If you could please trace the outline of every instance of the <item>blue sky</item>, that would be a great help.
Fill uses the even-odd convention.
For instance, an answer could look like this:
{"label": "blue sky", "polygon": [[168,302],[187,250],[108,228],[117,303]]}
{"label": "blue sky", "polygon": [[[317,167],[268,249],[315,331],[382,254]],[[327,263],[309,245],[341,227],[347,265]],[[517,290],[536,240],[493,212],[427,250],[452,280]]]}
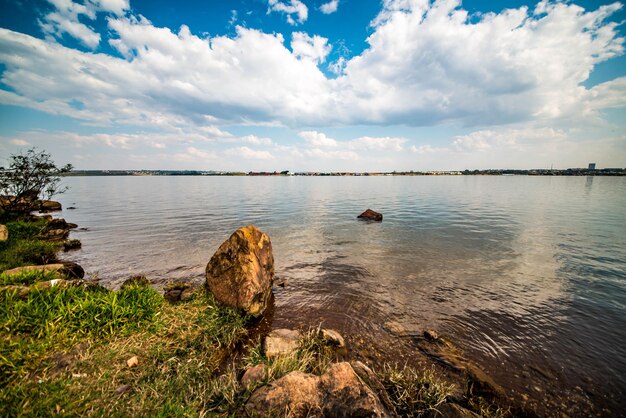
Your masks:
{"label": "blue sky", "polygon": [[522,1],[394,0],[372,1],[342,0],[245,0],[199,1],[70,0],[0,1],[0,160],[31,146],[48,150],[59,163],[71,163],[79,169],[161,169],[343,171],[439,170],[502,168],[582,167],[593,161],[600,167],[626,167],[626,60],[624,55],[626,11],[621,3],[608,1]]}

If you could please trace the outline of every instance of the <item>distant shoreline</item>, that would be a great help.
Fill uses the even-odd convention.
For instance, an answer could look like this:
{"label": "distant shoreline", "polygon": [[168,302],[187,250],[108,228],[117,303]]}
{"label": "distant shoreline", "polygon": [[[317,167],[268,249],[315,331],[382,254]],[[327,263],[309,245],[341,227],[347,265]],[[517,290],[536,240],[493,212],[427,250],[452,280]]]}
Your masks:
{"label": "distant shoreline", "polygon": [[591,170],[584,168],[571,168],[569,169],[533,169],[527,170],[505,169],[446,171],[404,171],[382,172],[292,172],[286,171],[276,172],[238,172],[216,171],[176,170],[74,170],[64,176],[412,176],[489,175],[554,176],[626,176],[626,168],[608,168]]}

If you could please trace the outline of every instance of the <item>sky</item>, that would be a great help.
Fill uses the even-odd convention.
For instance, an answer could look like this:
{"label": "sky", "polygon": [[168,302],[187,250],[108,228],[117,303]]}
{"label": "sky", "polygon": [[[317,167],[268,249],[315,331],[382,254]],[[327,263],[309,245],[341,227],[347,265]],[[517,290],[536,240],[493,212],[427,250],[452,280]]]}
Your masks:
{"label": "sky", "polygon": [[12,155],[33,147],[49,151],[58,164],[72,163],[76,169],[136,169],[247,171],[413,171],[515,168],[521,169],[586,167],[592,161],[600,168],[626,167],[626,11],[622,3],[609,1],[435,0],[184,0],[0,0],[0,166]]}

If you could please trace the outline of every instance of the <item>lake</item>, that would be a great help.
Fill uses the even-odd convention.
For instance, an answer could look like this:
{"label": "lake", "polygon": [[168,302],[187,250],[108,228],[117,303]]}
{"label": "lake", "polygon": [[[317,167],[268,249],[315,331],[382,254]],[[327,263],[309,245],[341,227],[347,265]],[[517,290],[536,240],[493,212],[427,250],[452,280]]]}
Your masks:
{"label": "lake", "polygon": [[[158,284],[171,277],[202,282],[205,266],[217,247],[237,228],[253,223],[270,236],[273,245],[277,276],[287,280],[287,287],[275,291],[274,326],[293,326],[323,323],[356,337],[350,341],[385,351],[385,342],[397,339],[384,324],[394,320],[411,333],[432,327],[447,336],[507,388],[542,402],[546,399],[577,403],[583,415],[592,409],[609,416],[625,409],[626,379],[626,177],[435,176],[391,177],[71,177],[63,180],[71,189],[59,197],[64,206],[63,217],[85,229],[72,232],[84,244],[81,250],[66,254],[107,285],[114,288],[131,275],[143,273]],[[369,207],[384,214],[383,223],[358,222],[356,216]]]}

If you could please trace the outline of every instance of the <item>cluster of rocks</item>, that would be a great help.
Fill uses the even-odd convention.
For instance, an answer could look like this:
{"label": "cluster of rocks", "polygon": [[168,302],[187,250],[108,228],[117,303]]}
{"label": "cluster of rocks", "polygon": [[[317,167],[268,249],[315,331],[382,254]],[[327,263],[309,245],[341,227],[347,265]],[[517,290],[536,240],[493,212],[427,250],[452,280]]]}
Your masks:
{"label": "cluster of rocks", "polygon": [[[240,380],[243,387],[255,388],[245,405],[245,412],[251,416],[278,416],[299,417],[322,416],[334,417],[338,416],[389,417],[397,416],[385,388],[375,373],[360,361],[334,363],[320,376],[295,370],[276,380],[267,382],[270,365],[258,364],[247,369]],[[261,317],[269,306],[274,278],[274,262],[270,238],[253,225],[236,230],[218,249],[206,266],[206,285],[218,302],[256,317]],[[300,347],[302,336],[299,331],[288,329],[274,329],[263,339],[262,350],[269,363],[281,357],[294,355]],[[331,329],[319,329],[317,336],[327,345],[345,353],[346,343],[340,333]],[[442,416],[457,417],[474,417],[474,413],[455,404],[444,404],[439,412]],[[424,332],[424,340],[436,344],[440,339],[435,331],[428,330]],[[366,213],[364,219],[382,220],[382,215]],[[399,325],[394,328],[397,332],[404,332]],[[184,291],[176,288],[177,293],[182,295]]]}

